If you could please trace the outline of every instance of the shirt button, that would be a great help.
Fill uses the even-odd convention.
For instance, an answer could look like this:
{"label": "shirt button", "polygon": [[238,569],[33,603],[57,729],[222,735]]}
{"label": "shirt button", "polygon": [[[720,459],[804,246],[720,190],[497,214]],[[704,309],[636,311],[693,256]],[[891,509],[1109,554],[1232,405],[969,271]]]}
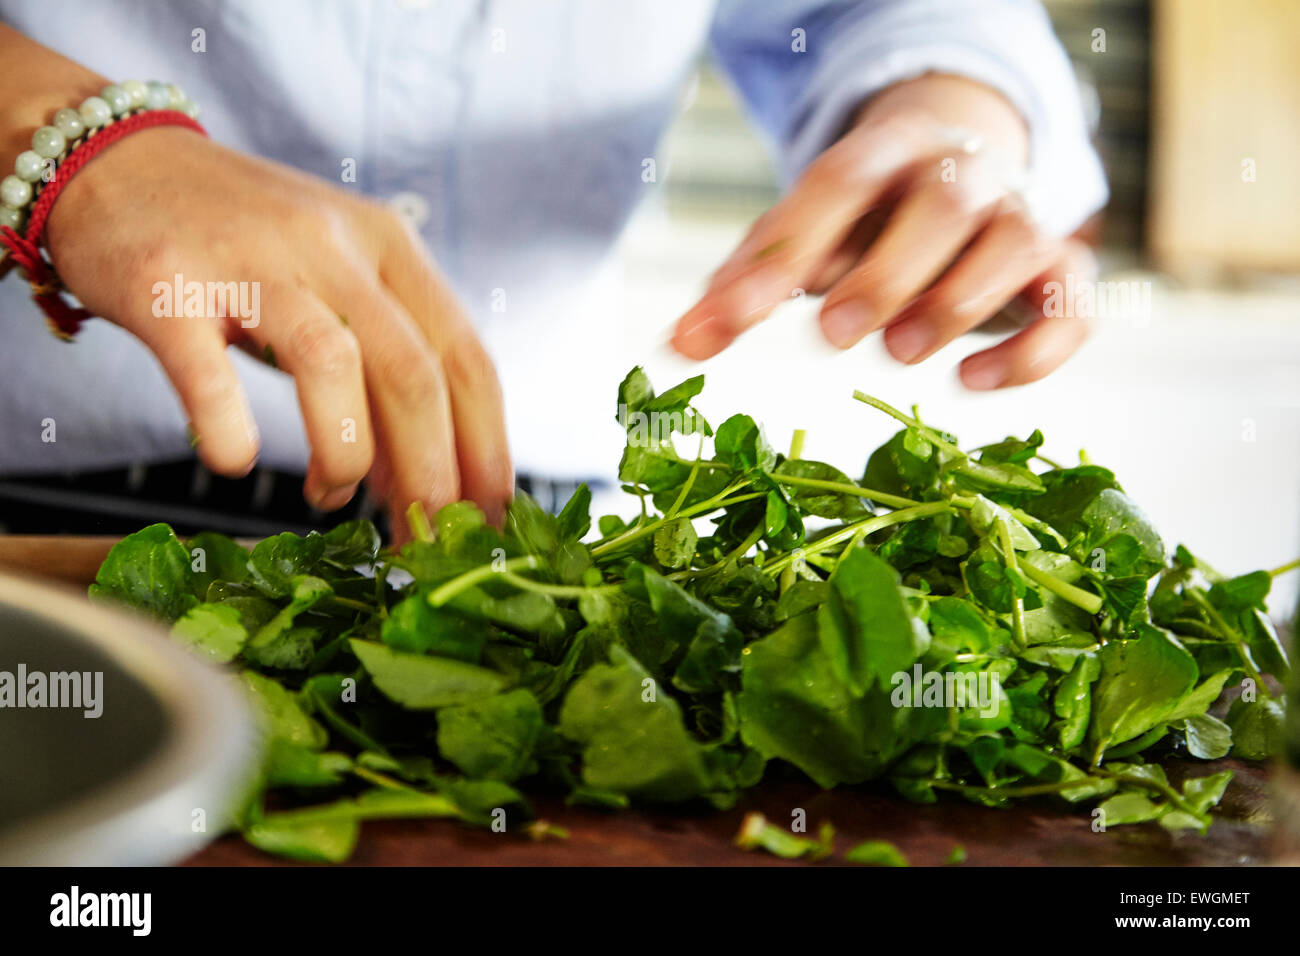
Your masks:
{"label": "shirt button", "polygon": [[427,222],[430,214],[430,207],[428,202],[422,195],[411,192],[400,192],[391,197],[388,202],[389,207],[404,219],[413,227],[418,230]]}

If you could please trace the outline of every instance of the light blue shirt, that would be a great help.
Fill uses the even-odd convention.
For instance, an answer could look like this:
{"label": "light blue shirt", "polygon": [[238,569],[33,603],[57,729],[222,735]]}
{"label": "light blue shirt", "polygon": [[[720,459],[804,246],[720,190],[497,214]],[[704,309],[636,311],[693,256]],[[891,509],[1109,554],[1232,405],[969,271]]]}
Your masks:
{"label": "light blue shirt", "polygon": [[[585,370],[565,363],[565,341],[601,335],[608,321],[582,284],[599,270],[637,203],[654,187],[642,178],[703,48],[710,47],[773,144],[786,182],[832,141],[861,100],[893,82],[933,70],[967,75],[999,89],[1024,114],[1031,132],[1031,180],[1043,220],[1056,232],[1068,232],[1104,203],[1107,188],[1088,138],[1073,74],[1040,6],[1027,0],[618,0],[171,0],[0,0],[0,18],[25,34],[110,78],[176,81],[202,108],[201,120],[214,139],[407,207],[502,371],[517,467],[565,477],[603,471],[611,462],[583,437],[609,424],[609,394],[593,391],[577,408],[548,402],[548,382],[582,387]],[[0,285],[0,424],[0,473],[25,474],[184,458],[190,454],[183,413],[154,358],[133,337],[104,321],[90,322],[72,346],[52,338],[16,275]],[[308,455],[291,382],[239,353],[235,358],[261,430],[265,464],[302,468]],[[57,441],[41,441],[46,418],[57,422]],[[357,182],[341,177],[351,162]]]}

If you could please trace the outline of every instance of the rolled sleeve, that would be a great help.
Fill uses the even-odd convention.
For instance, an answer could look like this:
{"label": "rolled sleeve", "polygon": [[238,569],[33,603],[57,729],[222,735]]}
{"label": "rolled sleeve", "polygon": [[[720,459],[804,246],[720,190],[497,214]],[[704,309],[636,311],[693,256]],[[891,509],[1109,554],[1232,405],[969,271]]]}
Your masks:
{"label": "rolled sleeve", "polygon": [[982,0],[978,2],[902,0],[761,3],[754,0],[722,0],[715,18],[711,39],[714,54],[736,84],[752,113],[777,146],[782,177],[787,184],[841,134],[862,101],[892,84],[933,71],[965,76],[1000,92],[1024,116],[1030,135],[1030,156],[1026,188],[1043,228],[1054,234],[1068,234],[1104,205],[1108,194],[1101,163],[1090,142],[1075,76],[1040,4],[1026,0]]}

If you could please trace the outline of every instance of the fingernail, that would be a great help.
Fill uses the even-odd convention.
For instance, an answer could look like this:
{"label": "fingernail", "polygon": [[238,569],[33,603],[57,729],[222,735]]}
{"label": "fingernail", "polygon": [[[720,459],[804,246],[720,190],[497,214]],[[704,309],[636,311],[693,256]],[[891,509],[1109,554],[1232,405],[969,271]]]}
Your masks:
{"label": "fingernail", "polygon": [[701,359],[710,357],[725,347],[728,338],[724,331],[719,317],[711,311],[689,315],[680,322],[672,338],[672,344],[681,353],[689,358]]}
{"label": "fingernail", "polygon": [[865,307],[855,302],[849,301],[831,306],[822,313],[821,322],[824,335],[832,345],[845,350],[855,344],[868,331],[871,319],[870,314]]}
{"label": "fingernail", "polygon": [[967,359],[961,366],[961,377],[966,386],[973,390],[990,390],[1000,387],[1007,377],[1007,369],[1002,359],[996,355],[978,355]]}
{"label": "fingernail", "polygon": [[357,482],[349,485],[341,486],[327,490],[313,501],[313,505],[317,510],[326,511],[334,511],[346,505],[356,493],[358,486]]}
{"label": "fingernail", "polygon": [[917,361],[929,353],[933,347],[935,336],[932,324],[928,318],[918,317],[905,320],[888,328],[885,334],[885,343],[888,350],[895,359],[903,363],[911,363]]}

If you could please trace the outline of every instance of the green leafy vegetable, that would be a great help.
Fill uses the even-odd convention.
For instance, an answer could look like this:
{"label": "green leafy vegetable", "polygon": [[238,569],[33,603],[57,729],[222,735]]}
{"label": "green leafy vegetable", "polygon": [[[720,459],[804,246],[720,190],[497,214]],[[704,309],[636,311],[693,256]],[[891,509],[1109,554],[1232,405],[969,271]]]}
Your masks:
{"label": "green leafy vegetable", "polygon": [[[618,418],[627,438],[619,473],[637,516],[591,515],[592,492],[582,485],[556,516],[517,494],[499,530],[469,501],[410,515],[414,541],[393,553],[363,520],[322,533],[277,535],[249,549],[210,532],[183,542],[164,524],[123,538],[107,556],[89,593],[163,619],[177,642],[238,671],[259,715],[266,751],[258,788],[237,818],[246,839],[266,851],[304,860],[339,861],[351,854],[366,819],[437,816],[543,839],[558,829],[531,817],[526,792],[561,789],[572,803],[618,810],[640,802],[730,807],[777,762],[826,787],[883,779],[905,798],[925,803],[958,797],[996,808],[1029,797],[1102,808],[1106,826],[1154,821],[1167,828],[1204,830],[1230,778],[1225,771],[1169,783],[1160,761],[1171,753],[1263,759],[1281,749],[1285,714],[1264,676],[1284,677],[1290,664],[1266,613],[1274,570],[1225,577],[1181,546],[1168,558],[1161,537],[1109,470],[1088,463],[1061,468],[1043,459],[1040,431],[964,452],[953,435],[866,394],[855,397],[901,425],[857,472],[802,458],[801,433],[783,457],[748,415],[732,415],[715,432],[694,407],[702,376],[658,394],[641,368],[620,384]],[[737,842],[788,858],[817,859],[831,852],[832,830],[805,837],[750,815]],[[872,840],[847,852],[852,862],[906,865],[892,844]],[[1211,710],[1225,690],[1243,690],[1226,714]]]}

